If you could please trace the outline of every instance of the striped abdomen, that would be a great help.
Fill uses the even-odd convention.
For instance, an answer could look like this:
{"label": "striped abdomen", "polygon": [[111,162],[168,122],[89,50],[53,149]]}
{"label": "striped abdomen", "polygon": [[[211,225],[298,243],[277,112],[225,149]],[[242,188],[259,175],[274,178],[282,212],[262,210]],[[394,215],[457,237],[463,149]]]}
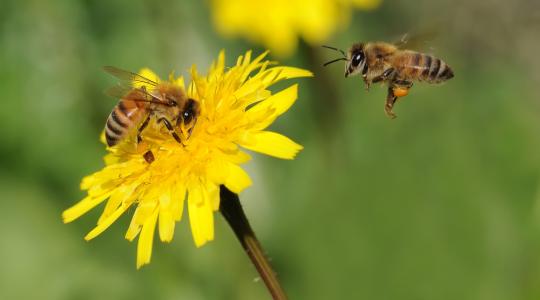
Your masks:
{"label": "striped abdomen", "polygon": [[147,111],[146,107],[147,103],[143,102],[138,102],[130,100],[121,99],[117,105],[114,108],[108,118],[105,128],[106,141],[108,146],[114,146],[126,136],[132,129],[140,124],[143,118],[147,115]]}
{"label": "striped abdomen", "polygon": [[452,70],[445,62],[440,59],[430,55],[422,53],[410,51],[405,51],[406,55],[402,55],[402,72],[408,79],[424,81],[431,83],[439,83],[451,79],[454,75]]}

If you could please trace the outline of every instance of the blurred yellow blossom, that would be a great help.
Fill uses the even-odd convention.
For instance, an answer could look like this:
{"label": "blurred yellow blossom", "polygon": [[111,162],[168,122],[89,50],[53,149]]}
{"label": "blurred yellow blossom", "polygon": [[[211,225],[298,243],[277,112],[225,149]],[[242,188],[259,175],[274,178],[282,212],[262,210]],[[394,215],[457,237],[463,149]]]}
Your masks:
{"label": "blurred yellow blossom", "polygon": [[[132,242],[138,235],[137,268],[150,262],[154,232],[158,224],[160,241],[167,242],[172,240],[176,221],[181,221],[185,199],[194,242],[198,248],[214,238],[214,224],[213,213],[220,207],[219,188],[222,184],[235,193],[239,193],[251,184],[250,178],[239,165],[250,159],[249,155],[242,151],[240,147],[284,159],[292,159],[302,147],[286,137],[277,133],[265,130],[275,119],[289,109],[297,98],[297,83],[274,94],[266,88],[283,79],[312,76],[309,71],[285,66],[276,66],[265,60],[266,52],[252,60],[250,51],[238,58],[236,65],[226,69],[223,50],[206,75],[199,75],[194,65],[191,70],[191,82],[186,90],[187,95],[199,103],[201,108],[200,114],[185,146],[175,141],[164,127],[153,120],[143,133],[143,143],[138,145],[132,137],[115,146],[108,149],[109,153],[105,156],[105,168],[84,178],[81,183],[81,188],[87,191],[87,197],[62,213],[64,222],[71,222],[106,200],[105,208],[94,229],[87,234],[85,239],[89,240],[99,235],[132,206],[137,206],[125,237]],[[140,74],[153,80],[160,80],[151,70],[143,69]],[[142,156],[149,149],[156,158],[150,164]],[[176,79],[171,76],[170,83],[185,87],[183,78]]]}
{"label": "blurred yellow blossom", "polygon": [[313,45],[324,43],[336,30],[349,24],[351,12],[355,8],[366,10],[376,8],[382,0],[211,0],[211,7],[214,24],[218,31],[226,36],[242,36],[255,43],[261,44],[279,56],[287,56],[293,53],[297,46],[299,36],[309,43]]}

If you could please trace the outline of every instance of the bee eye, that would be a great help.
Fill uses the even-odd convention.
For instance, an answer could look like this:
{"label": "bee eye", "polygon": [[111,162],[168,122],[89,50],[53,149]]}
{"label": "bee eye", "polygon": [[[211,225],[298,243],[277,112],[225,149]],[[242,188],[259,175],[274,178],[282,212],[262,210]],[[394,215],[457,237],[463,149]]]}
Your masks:
{"label": "bee eye", "polygon": [[361,62],[362,61],[364,56],[363,57],[363,53],[357,53],[359,54],[355,54],[352,58],[352,65],[353,67],[357,67]]}
{"label": "bee eye", "polygon": [[192,118],[192,114],[188,111],[185,111],[183,114],[183,119],[185,123],[190,123]]}

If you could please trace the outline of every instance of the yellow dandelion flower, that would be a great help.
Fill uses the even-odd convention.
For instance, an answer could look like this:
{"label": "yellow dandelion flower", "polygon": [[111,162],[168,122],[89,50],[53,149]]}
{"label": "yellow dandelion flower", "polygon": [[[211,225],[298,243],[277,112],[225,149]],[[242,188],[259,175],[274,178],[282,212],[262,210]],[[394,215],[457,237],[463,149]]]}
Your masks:
{"label": "yellow dandelion flower", "polygon": [[[150,262],[154,232],[157,224],[160,240],[168,243],[173,237],[175,223],[182,219],[185,199],[194,243],[198,248],[214,238],[214,213],[220,206],[219,189],[222,184],[234,193],[239,193],[251,184],[249,176],[239,165],[251,159],[240,147],[284,159],[292,159],[302,147],[288,138],[275,132],[265,130],[275,119],[289,109],[297,97],[297,83],[274,94],[267,88],[279,81],[291,78],[313,76],[309,71],[288,66],[274,66],[270,61],[264,61],[267,52],[252,60],[250,51],[239,57],[235,66],[225,69],[225,58],[223,50],[205,77],[199,74],[194,65],[191,70],[191,82],[186,89],[182,77],[176,79],[171,76],[170,82],[179,86],[200,105],[200,114],[184,145],[178,143],[164,127],[153,119],[143,133],[143,143],[137,144],[132,136],[121,143],[108,149],[109,153],[105,157],[105,168],[82,179],[81,188],[87,191],[87,197],[63,212],[63,222],[71,222],[106,200],[106,204],[96,227],[85,236],[86,241],[99,235],[120,217],[130,206],[137,206],[125,237],[131,241],[139,236],[137,250],[137,268]],[[145,69],[138,74],[157,81],[161,80],[152,71]],[[143,156],[149,149],[154,156],[154,161],[148,163]],[[177,128],[178,134],[186,135],[182,128]]]}
{"label": "yellow dandelion flower", "polygon": [[234,36],[241,36],[255,43],[263,45],[279,56],[287,56],[293,53],[297,46],[297,38],[301,37],[310,44],[319,45],[325,42],[335,31],[349,24],[352,8],[367,9],[372,9],[378,6],[382,0],[211,0],[211,10],[215,27],[222,34],[229,37]]}

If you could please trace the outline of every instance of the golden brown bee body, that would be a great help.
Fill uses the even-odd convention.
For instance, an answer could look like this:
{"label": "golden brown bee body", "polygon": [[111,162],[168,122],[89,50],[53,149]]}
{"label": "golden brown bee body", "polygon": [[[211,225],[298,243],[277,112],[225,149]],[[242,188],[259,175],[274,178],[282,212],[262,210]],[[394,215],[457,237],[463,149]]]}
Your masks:
{"label": "golden brown bee body", "polygon": [[347,61],[345,68],[345,77],[361,74],[367,89],[369,88],[372,83],[382,82],[388,84],[388,93],[386,101],[385,110],[386,114],[392,118],[396,117],[392,110],[395,102],[400,97],[406,96],[414,81],[423,81],[432,84],[441,83],[452,78],[454,74],[451,68],[442,60],[431,55],[410,50],[401,49],[397,46],[393,44],[382,42],[371,42],[369,43],[357,43],[352,46],[347,53],[335,48],[326,47],[343,52],[344,57],[330,62],[341,60]]}
{"label": "golden brown bee body", "polygon": [[105,134],[107,145],[111,147],[115,145],[127,136],[132,129],[137,127],[148,115],[147,104],[143,102],[139,102],[128,100],[134,95],[126,95],[126,97],[121,99],[113,109],[107,120],[105,128]]}
{"label": "golden brown bee body", "polygon": [[[114,107],[107,120],[105,128],[105,134],[107,145],[111,147],[117,144],[135,131],[137,131],[137,142],[142,141],[141,134],[150,121],[151,117],[155,117],[158,122],[164,124],[175,140],[182,144],[182,140],[177,132],[178,127],[183,126],[183,128],[191,131],[199,114],[199,106],[196,101],[187,97],[181,88],[168,82],[159,83],[134,73],[122,70],[112,67],[106,67],[103,69],[122,80],[124,85],[121,85],[109,90],[109,94],[120,97],[118,104]],[[138,87],[133,84],[136,82],[144,84]]]}
{"label": "golden brown bee body", "polygon": [[[453,72],[449,66],[442,60],[431,55],[409,50],[402,50],[392,44],[381,42],[376,43],[358,44],[352,46],[350,53],[351,58],[354,52],[363,47],[366,58],[367,70],[365,80],[369,83],[371,83],[384,73],[387,69],[394,68],[396,77],[403,80],[412,81],[425,81],[429,83],[439,83],[447,80],[453,77]],[[348,64],[346,72],[346,77],[353,73],[355,68],[352,64]]]}

